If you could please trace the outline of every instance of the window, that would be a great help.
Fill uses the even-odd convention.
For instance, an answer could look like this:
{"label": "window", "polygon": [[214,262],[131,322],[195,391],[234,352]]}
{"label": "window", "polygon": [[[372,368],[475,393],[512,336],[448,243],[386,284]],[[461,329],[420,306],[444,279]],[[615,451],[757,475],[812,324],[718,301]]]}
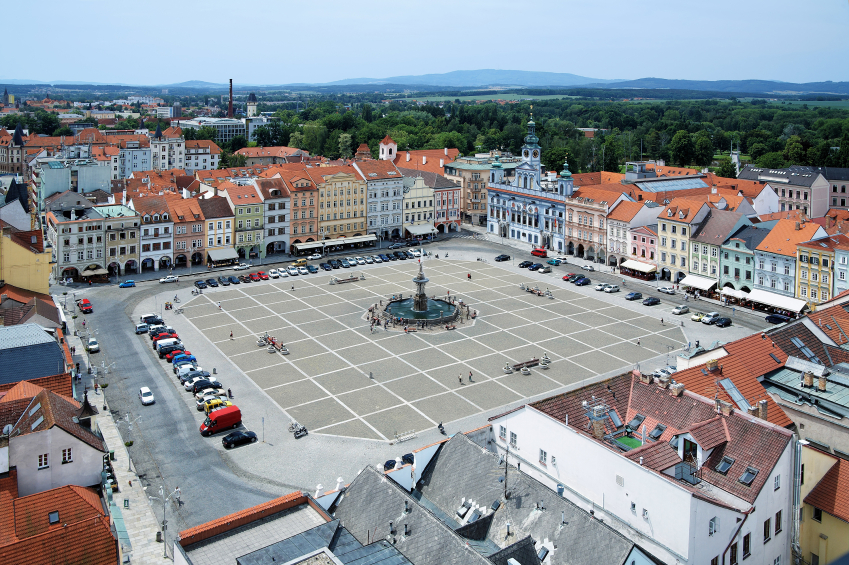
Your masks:
{"label": "window", "polygon": [[779,554],[774,560],[773,565],[781,565],[781,557]]}
{"label": "window", "polygon": [[62,449],[62,464],[64,464],[69,463],[73,461],[72,456],[72,448],[65,448],[67,449]]}
{"label": "window", "polygon": [[725,456],[724,456],[721,461],[716,467],[716,471],[724,475],[726,474],[735,461],[735,459]]}
{"label": "window", "polygon": [[516,447],[517,443],[517,436],[515,432],[510,432],[510,445],[514,447]]}
{"label": "window", "polygon": [[719,532],[719,521],[718,517],[712,517],[709,522],[709,530],[708,535],[711,536]]}
{"label": "window", "polygon": [[[822,510],[818,508],[814,507],[812,509],[812,519],[818,522],[822,522]],[[44,457],[46,458],[46,454]]]}
{"label": "window", "polygon": [[780,486],[780,474],[774,477],[774,490],[779,490]]}
{"label": "window", "polygon": [[736,542],[730,546],[730,562],[729,560],[730,565],[738,565],[738,554],[737,556],[738,549],[738,545]]}
{"label": "window", "polygon": [[743,484],[750,487],[754,479],[757,475],[759,471],[752,467],[747,467],[745,472],[741,476],[738,480]]}
{"label": "window", "polygon": [[772,530],[771,524],[772,522],[770,518],[764,521],[763,527],[764,543],[766,543],[771,540]]}
{"label": "window", "polygon": [[751,555],[751,534],[747,533],[743,538],[743,558],[745,559]]}
{"label": "window", "polygon": [[819,565],[819,556],[815,554],[811,553],[811,557],[810,564],[813,565]]}
{"label": "window", "polygon": [[48,454],[43,454],[38,456],[38,469],[44,469],[49,467],[48,456]]}
{"label": "window", "polygon": [[780,509],[775,515],[775,526],[774,533],[777,534],[781,532],[782,530],[782,512]]}
{"label": "window", "polygon": [[541,449],[540,448],[539,457],[539,462],[544,465],[547,465],[547,452]]}
{"label": "window", "polygon": [[719,556],[715,556],[715,557],[711,559],[711,565],[719,565]]}
{"label": "window", "polygon": [[506,427],[500,425],[499,436],[502,440],[506,440]]}

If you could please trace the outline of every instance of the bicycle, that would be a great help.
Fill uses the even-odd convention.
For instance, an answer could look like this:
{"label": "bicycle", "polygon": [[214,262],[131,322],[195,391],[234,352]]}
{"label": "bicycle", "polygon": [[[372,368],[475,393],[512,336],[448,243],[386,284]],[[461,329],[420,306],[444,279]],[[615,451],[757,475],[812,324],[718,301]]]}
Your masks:
{"label": "bicycle", "polygon": [[288,431],[290,432],[294,432],[302,427],[298,422],[293,420],[289,425],[288,427]]}
{"label": "bicycle", "polygon": [[175,310],[175,314],[183,314],[183,308],[179,308]]}

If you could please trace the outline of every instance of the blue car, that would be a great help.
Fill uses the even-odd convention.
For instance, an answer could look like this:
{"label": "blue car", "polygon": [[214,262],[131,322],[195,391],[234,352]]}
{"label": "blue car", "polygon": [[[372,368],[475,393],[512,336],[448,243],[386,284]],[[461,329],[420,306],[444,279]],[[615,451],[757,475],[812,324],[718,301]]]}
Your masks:
{"label": "blue car", "polygon": [[126,288],[135,287],[136,285],[134,280],[127,280],[119,284],[119,288]]}
{"label": "blue car", "polygon": [[576,280],[574,284],[577,286],[583,286],[591,284],[591,280],[587,278],[584,278]]}

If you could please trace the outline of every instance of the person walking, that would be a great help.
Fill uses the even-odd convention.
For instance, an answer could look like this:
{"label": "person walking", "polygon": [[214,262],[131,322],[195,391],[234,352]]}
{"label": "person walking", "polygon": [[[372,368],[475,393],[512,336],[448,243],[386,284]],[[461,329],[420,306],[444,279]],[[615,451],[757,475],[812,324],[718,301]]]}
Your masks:
{"label": "person walking", "polygon": [[463,385],[462,373],[461,375],[458,375],[459,384],[462,385]]}
{"label": "person walking", "polygon": [[472,371],[469,372],[469,376],[468,378],[469,382],[472,382],[473,380],[473,375]]}
{"label": "person walking", "polygon": [[661,325],[665,324],[664,323],[664,321],[662,317],[660,320]]}
{"label": "person walking", "polygon": [[291,288],[291,291],[294,291],[295,289],[295,285],[293,284]]}
{"label": "person walking", "polygon": [[232,340],[233,340],[233,333],[234,332],[230,331],[229,339]]}
{"label": "person walking", "polygon": [[467,276],[468,280],[471,281],[471,277],[472,278],[470,273],[468,273]]}
{"label": "person walking", "polygon": [[640,337],[639,339],[638,337],[636,345],[639,346],[641,345]]}
{"label": "person walking", "polygon": [[217,305],[218,305],[219,310],[221,310],[221,302],[219,301]]}

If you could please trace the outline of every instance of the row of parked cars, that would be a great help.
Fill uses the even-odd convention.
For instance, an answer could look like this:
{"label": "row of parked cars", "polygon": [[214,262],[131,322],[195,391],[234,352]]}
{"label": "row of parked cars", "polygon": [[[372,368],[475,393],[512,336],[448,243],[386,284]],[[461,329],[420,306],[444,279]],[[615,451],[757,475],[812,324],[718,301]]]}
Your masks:
{"label": "row of parked cars", "polygon": [[[232,403],[230,391],[224,389],[223,384],[198,365],[198,360],[183,343],[175,330],[165,324],[157,314],[149,314],[142,317],[135,330],[136,334],[146,334],[150,339],[153,349],[159,357],[170,364],[172,371],[186,391],[193,394],[197,410],[205,412],[206,417],[199,430],[202,436],[206,436],[230,429],[238,428],[242,421],[240,409]],[[221,440],[226,449],[242,443],[255,442],[257,438],[255,433],[247,431],[234,431]],[[143,405],[153,404],[156,400],[148,387],[140,387],[139,397]]]}

